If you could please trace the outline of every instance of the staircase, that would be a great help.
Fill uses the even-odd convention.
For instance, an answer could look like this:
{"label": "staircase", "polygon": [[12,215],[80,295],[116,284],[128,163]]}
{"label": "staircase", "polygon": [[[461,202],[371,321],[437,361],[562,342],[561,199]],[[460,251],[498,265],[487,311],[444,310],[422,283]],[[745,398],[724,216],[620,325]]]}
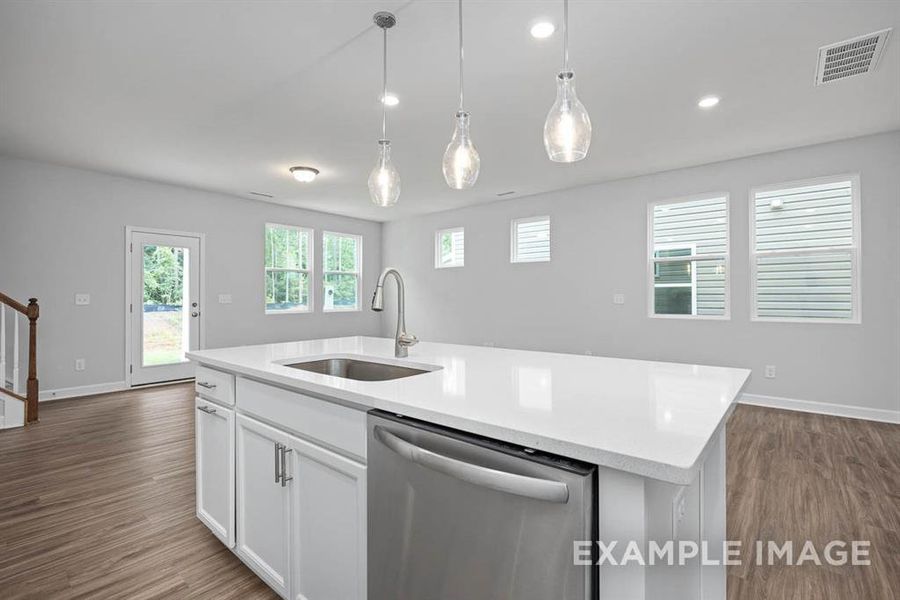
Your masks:
{"label": "staircase", "polygon": [[[0,292],[0,411],[0,428],[20,427],[38,421],[38,408],[39,386],[37,376],[37,322],[39,315],[38,299],[30,298],[27,306]],[[20,355],[27,353],[27,372],[23,372],[20,367]],[[20,333],[27,326],[27,344]]]}

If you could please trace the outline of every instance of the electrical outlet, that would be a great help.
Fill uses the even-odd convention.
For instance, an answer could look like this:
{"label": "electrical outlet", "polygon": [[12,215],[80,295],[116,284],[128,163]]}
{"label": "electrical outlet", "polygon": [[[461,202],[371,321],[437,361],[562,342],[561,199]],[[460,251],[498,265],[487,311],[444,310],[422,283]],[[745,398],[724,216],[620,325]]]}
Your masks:
{"label": "electrical outlet", "polygon": [[774,379],[776,376],[776,365],[766,365],[764,373],[765,378]]}
{"label": "electrical outlet", "polygon": [[495,346],[494,342],[490,341],[485,341],[484,343],[483,341],[483,346],[488,347],[493,347]]}
{"label": "electrical outlet", "polygon": [[86,362],[84,358],[77,358],[79,359],[75,359],[74,367],[75,371],[84,371],[86,367]]}
{"label": "electrical outlet", "polygon": [[616,293],[613,297],[613,303],[617,305],[624,305],[625,303],[625,295],[621,293]]}
{"label": "electrical outlet", "polygon": [[584,351],[584,354],[588,356],[593,356],[593,351],[589,349],[588,349]]}
{"label": "electrical outlet", "polygon": [[74,299],[75,305],[81,306],[90,305],[90,294],[82,293],[76,293]]}
{"label": "electrical outlet", "polygon": [[221,304],[231,304],[232,302],[232,295],[230,294],[219,294],[218,297],[218,302]]}

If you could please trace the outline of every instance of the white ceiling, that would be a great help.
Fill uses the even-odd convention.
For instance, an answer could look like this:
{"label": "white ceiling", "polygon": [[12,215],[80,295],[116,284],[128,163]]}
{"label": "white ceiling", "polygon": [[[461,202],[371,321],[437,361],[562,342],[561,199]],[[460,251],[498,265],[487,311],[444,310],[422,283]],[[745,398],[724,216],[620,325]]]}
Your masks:
{"label": "white ceiling", "polygon": [[[452,0],[279,2],[3,2],[0,6],[0,153],[249,197],[249,190],[270,193],[281,203],[384,221],[496,199],[497,193],[513,190],[522,195],[900,128],[900,30],[895,32],[875,73],[819,87],[813,85],[818,46],[888,27],[900,28],[900,1],[697,2],[663,1],[571,1],[571,55],[581,97],[595,125],[590,157],[572,166],[548,162],[541,141],[543,120],[556,94],[554,80],[561,63],[561,35],[538,41],[529,36],[529,26],[538,16],[560,21],[562,1],[466,1],[467,106],[472,114],[472,134],[482,158],[482,175],[473,191],[450,191],[444,183],[440,165],[456,106],[456,3]],[[398,24],[389,35],[389,86],[402,101],[389,111],[389,134],[403,182],[400,204],[390,210],[376,207],[369,202],[365,181],[375,159],[380,127],[381,34],[370,19],[379,8],[396,11]],[[322,170],[318,181],[307,186],[294,182],[287,170],[292,165],[312,165]],[[722,103],[710,112],[697,109],[696,100],[706,94],[721,94]]]}

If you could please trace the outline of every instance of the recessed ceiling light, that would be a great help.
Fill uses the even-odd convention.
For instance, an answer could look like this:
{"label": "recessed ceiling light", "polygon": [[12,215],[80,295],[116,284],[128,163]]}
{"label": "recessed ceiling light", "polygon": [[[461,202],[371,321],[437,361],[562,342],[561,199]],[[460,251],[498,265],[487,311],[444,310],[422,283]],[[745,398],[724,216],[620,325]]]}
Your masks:
{"label": "recessed ceiling light", "polygon": [[720,97],[713,95],[702,97],[698,102],[698,105],[700,108],[707,109],[714,107],[720,102]]}
{"label": "recessed ceiling light", "polygon": [[297,182],[308,183],[314,181],[320,170],[310,167],[300,166],[290,167],[290,171],[294,178]]}
{"label": "recessed ceiling light", "polygon": [[395,106],[399,104],[399,99],[396,95],[388,93],[384,96],[382,100],[385,106]]}
{"label": "recessed ceiling light", "polygon": [[531,28],[530,32],[533,37],[539,39],[549,38],[555,31],[555,27],[553,23],[545,21],[541,21],[534,24]]}

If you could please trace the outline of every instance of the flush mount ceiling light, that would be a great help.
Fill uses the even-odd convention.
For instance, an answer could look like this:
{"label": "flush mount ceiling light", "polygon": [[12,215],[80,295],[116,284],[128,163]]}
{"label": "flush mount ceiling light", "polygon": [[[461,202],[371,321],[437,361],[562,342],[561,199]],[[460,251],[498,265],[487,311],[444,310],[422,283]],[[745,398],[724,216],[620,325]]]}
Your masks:
{"label": "flush mount ceiling light", "polygon": [[319,170],[311,167],[301,166],[290,167],[290,172],[296,181],[304,183],[308,183],[314,181],[319,173]]}
{"label": "flush mount ceiling light", "polygon": [[455,116],[455,128],[450,141],[443,156],[442,167],[445,180],[451,189],[464,189],[473,187],[480,172],[480,157],[469,135],[469,113],[464,110],[463,77],[463,63],[464,59],[463,38],[462,0],[458,0],[459,30],[459,106]]}
{"label": "flush mount ceiling light", "polygon": [[555,27],[553,23],[545,21],[535,23],[531,28],[530,32],[532,36],[537,39],[544,39],[550,37],[555,31]]}
{"label": "flush mount ceiling light", "polygon": [[557,74],[557,97],[546,118],[543,135],[545,149],[551,161],[569,163],[582,160],[587,156],[591,141],[591,123],[588,113],[576,96],[574,84],[574,72],[569,69],[568,34],[568,0],[564,0],[563,38],[564,46],[564,69]]}
{"label": "flush mount ceiling light", "polygon": [[698,101],[698,107],[705,109],[709,109],[714,107],[720,103],[720,97],[713,95],[708,95],[710,96],[705,96]]}
{"label": "flush mount ceiling light", "polygon": [[[387,102],[382,102],[382,134],[379,143],[379,154],[376,165],[371,172],[368,181],[368,187],[373,203],[381,207],[389,207],[394,205],[398,202],[401,186],[400,177],[390,158],[391,145],[386,135],[386,110]],[[396,17],[392,13],[383,11],[375,14],[373,18],[376,25],[383,30],[383,87],[381,97],[387,99],[387,30],[396,25]]]}
{"label": "flush mount ceiling light", "polygon": [[399,105],[399,98],[393,94],[389,93],[381,97],[381,101],[387,106],[393,107]]}

